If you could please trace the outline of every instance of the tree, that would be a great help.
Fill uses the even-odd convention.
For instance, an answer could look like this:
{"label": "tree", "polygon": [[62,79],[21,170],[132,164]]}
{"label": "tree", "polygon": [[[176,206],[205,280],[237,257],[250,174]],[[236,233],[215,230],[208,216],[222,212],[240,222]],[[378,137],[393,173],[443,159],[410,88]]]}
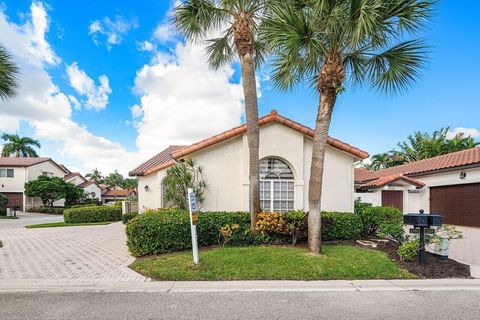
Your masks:
{"label": "tree", "polygon": [[249,151],[249,187],[251,222],[251,229],[254,233],[258,214],[260,210],[259,187],[259,132],[257,98],[255,69],[263,62],[266,47],[258,40],[258,31],[262,23],[266,8],[266,0],[231,0],[227,1],[215,0],[187,0],[175,8],[173,21],[176,27],[190,40],[196,41],[205,39],[208,34],[221,31],[221,37],[206,40],[207,46],[206,51],[210,65],[215,69],[225,64],[230,64],[236,57],[240,61],[245,107],[248,145]]}
{"label": "tree", "polygon": [[188,159],[183,162],[178,163],[167,170],[167,174],[163,181],[164,193],[164,199],[166,203],[170,203],[180,209],[187,210],[188,206],[187,198],[188,192],[188,188],[192,188],[195,194],[198,205],[200,205],[205,201],[204,192],[207,187],[207,183],[203,180],[203,167],[199,165],[195,159]]}
{"label": "tree", "polygon": [[433,1],[427,0],[286,0],[271,2],[262,36],[274,53],[272,82],[281,90],[288,90],[304,79],[309,79],[319,95],[318,110],[314,134],[308,197],[309,201],[308,234],[309,250],[314,253],[321,253],[321,200],[325,154],[330,123],[337,96],[344,91],[347,84],[367,84],[386,93],[400,92],[409,87],[417,77],[426,59],[426,46],[423,40],[412,39],[400,42],[403,37],[408,34],[410,39],[421,28],[431,15]]}
{"label": "tree", "polygon": [[65,199],[66,193],[67,184],[62,178],[58,177],[39,176],[36,180],[25,183],[25,195],[29,197],[39,197],[41,200],[43,205],[47,207],[52,207],[54,202],[61,199]]}
{"label": "tree", "polygon": [[113,188],[114,194],[114,199],[116,202],[116,189],[123,184],[124,178],[116,169],[115,172],[109,174],[105,179],[105,183],[109,188]]}
{"label": "tree", "polygon": [[406,162],[405,158],[398,152],[392,149],[391,151],[373,155],[371,159],[372,161],[370,164],[364,165],[364,168],[371,170],[378,170],[387,168],[403,164]]}
{"label": "tree", "polygon": [[4,157],[8,157],[12,155],[16,157],[38,157],[37,153],[33,147],[41,148],[41,146],[38,140],[33,139],[29,137],[21,137],[17,134],[11,134],[3,133],[1,137],[5,142],[3,146],[1,155]]}
{"label": "tree", "polygon": [[86,195],[84,191],[80,188],[69,182],[65,182],[64,185],[65,201],[65,205],[69,206],[78,204],[84,202],[86,198]]}
{"label": "tree", "polygon": [[84,176],[87,178],[96,182],[97,183],[103,183],[104,178],[101,172],[96,168],[94,169],[93,169],[91,173],[88,173]]}
{"label": "tree", "polygon": [[0,45],[0,99],[4,100],[11,99],[15,96],[18,85],[17,81],[18,69],[14,63],[13,63],[10,55],[3,46]]}
{"label": "tree", "polygon": [[137,191],[138,185],[138,179],[136,178],[128,178],[124,179],[122,184],[122,188],[126,189],[133,190]]}

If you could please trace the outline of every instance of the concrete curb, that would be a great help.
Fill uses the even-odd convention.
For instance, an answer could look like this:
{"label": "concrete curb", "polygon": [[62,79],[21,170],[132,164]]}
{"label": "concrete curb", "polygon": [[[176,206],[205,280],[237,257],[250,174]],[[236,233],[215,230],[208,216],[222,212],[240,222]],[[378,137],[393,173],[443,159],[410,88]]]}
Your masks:
{"label": "concrete curb", "polygon": [[183,282],[169,281],[131,282],[93,281],[85,279],[80,281],[66,280],[2,280],[0,287],[0,293],[33,292],[50,292],[54,293],[63,292],[156,292],[171,293],[234,292],[354,292],[381,291],[459,291],[470,290],[480,291],[480,279],[438,279],[416,280],[358,280],[352,281],[342,280],[320,281],[187,281]]}

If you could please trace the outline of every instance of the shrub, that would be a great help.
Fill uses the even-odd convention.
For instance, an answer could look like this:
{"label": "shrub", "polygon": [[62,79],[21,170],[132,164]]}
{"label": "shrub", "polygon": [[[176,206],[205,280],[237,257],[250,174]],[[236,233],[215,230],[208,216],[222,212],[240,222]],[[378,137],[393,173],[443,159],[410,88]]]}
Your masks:
{"label": "shrub", "polygon": [[41,213],[46,214],[55,214],[59,215],[63,214],[65,209],[68,209],[65,207],[49,207],[41,206],[39,207],[32,207],[27,209],[27,212]]}
{"label": "shrub", "polygon": [[397,252],[399,255],[401,260],[403,261],[410,262],[418,255],[419,244],[419,240],[420,239],[416,238],[409,241],[407,241],[403,242],[401,246],[400,245]]}
{"label": "shrub", "polygon": [[[133,255],[138,256],[159,254],[174,251],[183,250],[191,248],[191,244],[190,221],[188,212],[181,210],[164,210],[151,211],[147,214],[142,214],[128,223],[126,228],[128,248]],[[200,212],[197,226],[198,234],[198,242],[200,246],[216,245],[221,244],[222,238],[220,232],[220,228],[226,225],[239,224],[238,232],[233,236],[230,243],[240,244],[239,242],[245,241],[245,243],[254,242],[250,234],[246,231],[249,227],[250,216],[248,212]]]}
{"label": "shrub", "polygon": [[391,207],[385,207],[379,206],[377,207],[369,207],[359,212],[364,227],[362,233],[363,237],[371,237],[375,236],[390,237],[398,241],[402,241],[404,231],[403,230],[403,214],[399,209]]}
{"label": "shrub", "polygon": [[256,226],[256,230],[260,232],[276,234],[284,234],[286,231],[286,225],[283,214],[279,212],[262,212],[258,214]]}
{"label": "shrub", "polygon": [[322,239],[326,241],[339,240],[353,240],[360,239],[362,234],[363,226],[362,221],[359,215],[354,213],[346,212],[322,212]]}
{"label": "shrub", "polygon": [[221,227],[219,231],[223,239],[222,244],[222,246],[225,246],[232,238],[239,229],[241,227],[237,224],[233,224],[229,225],[226,225]]}
{"label": "shrub", "polygon": [[292,245],[296,244],[297,240],[306,238],[307,234],[307,219],[308,215],[302,210],[296,210],[285,213],[285,217],[288,233],[292,238]]}
{"label": "shrub", "polygon": [[126,213],[122,215],[122,223],[124,224],[128,224],[126,223],[138,216],[138,213],[136,212],[129,212],[131,213]]}
{"label": "shrub", "polygon": [[356,198],[354,202],[354,212],[358,214],[362,214],[365,209],[372,207],[372,204],[370,203],[365,203],[361,201],[361,198]]}
{"label": "shrub", "polygon": [[6,214],[6,207],[8,203],[8,197],[1,193],[0,194],[0,216],[5,216]]}
{"label": "shrub", "polygon": [[120,208],[113,206],[100,206],[90,207],[86,207],[72,208],[64,211],[64,221],[67,223],[86,223],[97,222],[118,221],[122,220],[122,212]]}
{"label": "shrub", "polygon": [[78,208],[91,207],[95,207],[99,205],[96,203],[88,203],[84,204],[73,205],[69,208]]}

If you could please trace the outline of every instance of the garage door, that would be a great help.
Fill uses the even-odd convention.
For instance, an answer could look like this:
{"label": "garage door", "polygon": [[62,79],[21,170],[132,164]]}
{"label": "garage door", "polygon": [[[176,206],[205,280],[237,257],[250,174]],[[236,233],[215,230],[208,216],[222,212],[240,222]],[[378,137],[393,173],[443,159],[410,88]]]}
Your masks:
{"label": "garage door", "polygon": [[431,213],[437,213],[444,216],[444,223],[465,226],[469,226],[480,227],[480,183],[470,184],[436,187],[430,188],[430,209]]}
{"label": "garage door", "polygon": [[11,208],[15,207],[19,207],[21,212],[22,210],[23,212],[23,194],[21,193],[3,193],[9,200],[7,207]]}

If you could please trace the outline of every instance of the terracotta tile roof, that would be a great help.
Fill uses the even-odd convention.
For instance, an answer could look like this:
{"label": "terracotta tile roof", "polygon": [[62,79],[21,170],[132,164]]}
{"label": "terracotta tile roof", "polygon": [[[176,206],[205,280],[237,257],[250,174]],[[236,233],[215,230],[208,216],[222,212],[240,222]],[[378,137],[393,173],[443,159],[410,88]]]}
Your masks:
{"label": "terracotta tile roof", "polygon": [[67,174],[72,172],[63,164],[59,164],[59,168],[60,166]]}
{"label": "terracotta tile roof", "polygon": [[135,190],[131,189],[129,189],[117,188],[116,190],[110,189],[102,194],[102,196],[109,196],[114,197],[112,196],[116,195],[116,197],[125,197],[133,193],[135,193]]}
{"label": "terracotta tile roof", "polygon": [[64,176],[64,180],[68,180],[73,178],[77,176],[83,178],[81,179],[87,180],[78,172],[71,172],[69,173]]}
{"label": "terracotta tile roof", "polygon": [[24,167],[26,167],[52,160],[50,158],[40,157],[0,157],[0,166]]}
{"label": "terracotta tile roof", "polygon": [[85,188],[93,184],[96,184],[96,182],[92,180],[88,180],[84,182],[76,186],[80,188]]}
{"label": "terracotta tile roof", "polygon": [[140,176],[148,174],[151,170],[157,171],[169,166],[175,162],[171,156],[172,152],[179,150],[186,146],[180,146],[172,145],[167,148],[163,150],[152,158],[143,163],[128,173],[131,176]]}
{"label": "terracotta tile roof", "polygon": [[421,181],[410,178],[401,174],[394,174],[394,175],[383,177],[373,180],[370,181],[360,185],[359,187],[363,189],[378,188],[386,185],[400,180],[406,182],[419,188],[421,188],[425,186],[425,184]]}
{"label": "terracotta tile roof", "polygon": [[400,174],[403,176],[414,176],[433,173],[437,171],[453,168],[461,167],[469,165],[480,165],[480,147],[477,147],[466,150],[452,153],[431,158],[398,166],[376,171],[355,168],[355,183],[363,183],[390,176]]}
{"label": "terracotta tile roof", "polygon": [[[224,132],[193,144],[189,146],[176,151],[172,153],[172,158],[177,159],[215,144],[245,133],[247,129],[246,123]],[[297,122],[295,122],[278,114],[276,110],[272,110],[269,115],[259,118],[259,127],[269,123],[276,122],[280,123],[299,132],[311,137],[314,137],[314,130]],[[368,153],[367,152],[348,144],[334,138],[328,137],[327,143],[331,146],[343,151],[347,152],[359,158],[364,159],[368,157]]]}

